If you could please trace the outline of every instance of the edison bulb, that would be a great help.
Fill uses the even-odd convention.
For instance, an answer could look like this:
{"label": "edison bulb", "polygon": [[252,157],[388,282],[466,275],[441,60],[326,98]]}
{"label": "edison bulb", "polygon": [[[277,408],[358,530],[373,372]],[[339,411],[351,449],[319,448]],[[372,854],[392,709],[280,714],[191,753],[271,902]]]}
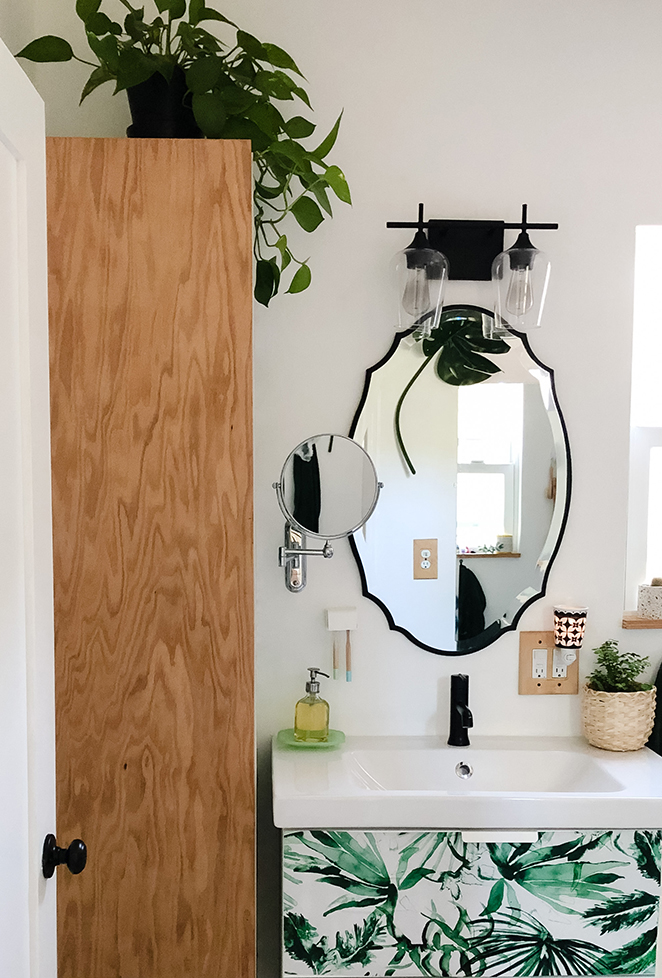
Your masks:
{"label": "edison bulb", "polygon": [[412,317],[418,318],[430,310],[430,291],[427,267],[415,267],[408,269],[406,282],[401,301],[404,308]]}
{"label": "edison bulb", "polygon": [[505,303],[507,311],[517,317],[523,317],[534,305],[534,296],[531,278],[531,266],[513,268]]}

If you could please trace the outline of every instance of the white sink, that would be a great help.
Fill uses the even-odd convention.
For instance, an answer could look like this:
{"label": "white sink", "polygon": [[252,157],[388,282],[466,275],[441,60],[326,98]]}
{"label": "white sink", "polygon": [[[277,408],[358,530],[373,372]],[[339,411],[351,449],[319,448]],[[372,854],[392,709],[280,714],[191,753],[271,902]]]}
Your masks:
{"label": "white sink", "polygon": [[287,749],[274,742],[273,763],[274,823],[282,828],[447,828],[451,829],[576,828],[659,828],[662,824],[662,758],[647,749],[622,754],[591,748],[582,738],[473,738],[469,748],[452,748],[433,737],[350,737],[338,751]]}
{"label": "white sink", "polygon": [[484,792],[511,793],[571,793],[620,792],[625,787],[591,756],[569,750],[548,750],[542,759],[539,751],[523,749],[474,748],[458,749],[436,747],[427,749],[357,750],[349,753],[346,760],[350,769],[369,790],[439,792],[447,794]]}

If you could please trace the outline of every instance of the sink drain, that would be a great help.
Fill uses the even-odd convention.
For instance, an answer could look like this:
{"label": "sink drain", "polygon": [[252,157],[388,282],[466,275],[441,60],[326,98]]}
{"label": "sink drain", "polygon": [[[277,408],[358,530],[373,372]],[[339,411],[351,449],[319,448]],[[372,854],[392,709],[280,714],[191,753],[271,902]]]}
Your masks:
{"label": "sink drain", "polygon": [[465,780],[470,778],[473,774],[473,767],[469,764],[462,761],[457,764],[455,768],[455,772],[456,776],[460,778]]}

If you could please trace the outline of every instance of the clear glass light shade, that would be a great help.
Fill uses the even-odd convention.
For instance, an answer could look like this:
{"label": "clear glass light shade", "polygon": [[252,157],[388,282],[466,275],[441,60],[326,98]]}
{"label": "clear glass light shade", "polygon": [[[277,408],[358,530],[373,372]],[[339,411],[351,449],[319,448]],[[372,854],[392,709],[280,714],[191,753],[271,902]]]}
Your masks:
{"label": "clear glass light shade", "polygon": [[497,256],[492,265],[492,279],[494,287],[495,317],[497,324],[505,323],[512,328],[520,332],[540,327],[543,309],[549,280],[550,262],[546,255],[535,248],[520,247],[516,245]]}
{"label": "clear glass light shade", "polygon": [[448,275],[448,261],[442,253],[428,247],[410,247],[396,254],[394,261],[394,268],[398,299],[398,331],[404,331],[417,326],[423,335],[429,335],[439,324],[443,306],[443,296]]}

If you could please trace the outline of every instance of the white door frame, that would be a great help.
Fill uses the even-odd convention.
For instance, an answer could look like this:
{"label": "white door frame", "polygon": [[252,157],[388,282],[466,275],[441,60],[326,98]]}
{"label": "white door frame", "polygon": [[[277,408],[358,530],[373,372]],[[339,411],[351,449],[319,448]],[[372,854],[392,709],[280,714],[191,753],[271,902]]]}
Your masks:
{"label": "white door frame", "polygon": [[55,783],[52,558],[46,238],[45,135],[43,101],[4,44],[0,40],[0,168],[3,176],[0,192],[0,476],[0,824],[4,871],[0,875],[0,973],[17,978],[57,978],[55,880],[45,881],[41,872],[41,850],[45,834],[55,831]]}

